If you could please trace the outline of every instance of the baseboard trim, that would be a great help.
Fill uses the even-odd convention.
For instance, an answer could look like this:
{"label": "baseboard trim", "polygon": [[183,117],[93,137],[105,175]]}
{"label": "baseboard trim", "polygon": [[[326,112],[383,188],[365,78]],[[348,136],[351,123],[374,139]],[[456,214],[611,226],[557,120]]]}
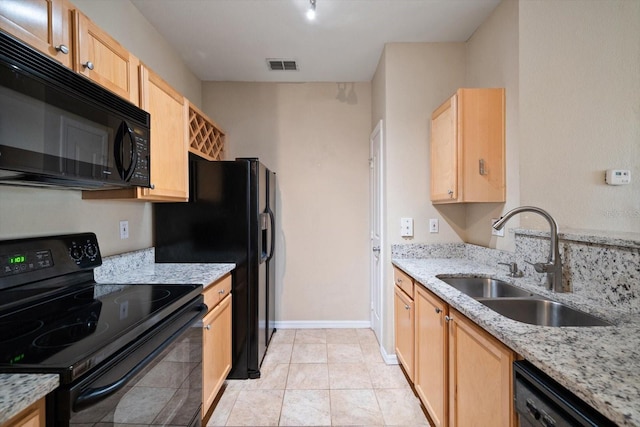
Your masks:
{"label": "baseboard trim", "polygon": [[386,365],[398,365],[399,363],[397,357],[395,353],[390,354],[386,352],[385,348],[381,345],[380,348],[381,355]]}
{"label": "baseboard trim", "polygon": [[370,328],[371,326],[370,321],[275,321],[275,329],[317,329],[340,328]]}

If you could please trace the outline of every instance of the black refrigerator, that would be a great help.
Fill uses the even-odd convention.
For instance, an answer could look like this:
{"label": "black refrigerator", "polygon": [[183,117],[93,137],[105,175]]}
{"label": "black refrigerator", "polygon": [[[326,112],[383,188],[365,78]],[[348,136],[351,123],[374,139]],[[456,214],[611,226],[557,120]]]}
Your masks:
{"label": "black refrigerator", "polygon": [[275,294],[275,236],[276,176],[256,158],[239,158],[234,161],[208,161],[190,154],[189,165],[190,190],[188,203],[170,203],[154,204],[155,244],[155,260],[161,263],[235,263],[232,288],[232,341],[233,363],[229,378],[237,379],[256,378],[260,377],[260,365],[274,330]]}

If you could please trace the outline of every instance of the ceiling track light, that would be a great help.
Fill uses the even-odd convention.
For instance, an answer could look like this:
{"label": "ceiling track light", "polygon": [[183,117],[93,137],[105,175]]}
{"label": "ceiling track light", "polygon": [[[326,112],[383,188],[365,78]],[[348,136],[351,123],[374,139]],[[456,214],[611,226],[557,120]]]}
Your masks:
{"label": "ceiling track light", "polygon": [[310,6],[306,14],[307,19],[310,20],[314,20],[316,16],[316,0],[309,0],[310,2]]}

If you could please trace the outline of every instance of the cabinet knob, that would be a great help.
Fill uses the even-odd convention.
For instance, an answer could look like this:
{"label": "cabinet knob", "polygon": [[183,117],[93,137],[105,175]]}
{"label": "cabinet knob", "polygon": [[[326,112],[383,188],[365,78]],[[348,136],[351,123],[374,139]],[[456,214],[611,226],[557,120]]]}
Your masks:
{"label": "cabinet knob", "polygon": [[400,278],[398,278],[397,281],[398,284],[402,283],[404,281]]}
{"label": "cabinet knob", "polygon": [[448,322],[452,320],[453,320],[453,318],[447,315],[446,314],[445,319],[447,322]]}
{"label": "cabinet knob", "polygon": [[410,306],[406,305],[405,304],[405,309],[408,310],[410,309]]}
{"label": "cabinet knob", "polygon": [[88,68],[86,69],[92,70],[94,69],[94,65],[91,61],[87,61],[87,62],[82,64],[84,68]]}
{"label": "cabinet knob", "polygon": [[223,294],[226,292],[224,291],[226,290],[222,289],[218,291],[219,294]]}
{"label": "cabinet knob", "polygon": [[153,190],[155,189],[155,185],[154,184],[150,184],[150,189]]}
{"label": "cabinet knob", "polygon": [[209,330],[211,329],[211,325],[209,324],[205,326],[204,325],[204,329]]}
{"label": "cabinet knob", "polygon": [[452,198],[454,193],[453,190],[448,190],[447,194],[451,197],[449,198]]}
{"label": "cabinet knob", "polygon": [[67,54],[69,53],[69,50],[67,46],[63,44],[55,46],[55,50],[62,53],[66,55]]}
{"label": "cabinet knob", "polygon": [[442,311],[441,309],[436,307],[435,310],[436,313],[438,314],[442,312]]}

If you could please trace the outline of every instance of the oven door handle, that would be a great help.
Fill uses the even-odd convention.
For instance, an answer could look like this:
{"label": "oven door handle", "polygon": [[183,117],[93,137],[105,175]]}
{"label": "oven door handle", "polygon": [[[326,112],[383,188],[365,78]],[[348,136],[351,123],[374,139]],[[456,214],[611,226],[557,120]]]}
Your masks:
{"label": "oven door handle", "polygon": [[[140,359],[133,368],[116,380],[108,384],[99,387],[84,389],[75,399],[72,405],[73,411],[78,412],[104,399],[122,388],[136,375],[148,365],[157,357],[197,320],[201,318],[207,310],[207,306],[203,304],[199,304],[196,309],[196,313],[190,309],[187,313],[183,313],[171,323],[180,325],[178,329],[172,332],[168,339],[165,335],[159,334],[150,338],[144,343],[122,358],[135,357],[137,352]],[[149,345],[155,348],[151,351],[147,350]],[[156,342],[160,337],[161,343]],[[190,318],[185,321],[185,317]]]}

